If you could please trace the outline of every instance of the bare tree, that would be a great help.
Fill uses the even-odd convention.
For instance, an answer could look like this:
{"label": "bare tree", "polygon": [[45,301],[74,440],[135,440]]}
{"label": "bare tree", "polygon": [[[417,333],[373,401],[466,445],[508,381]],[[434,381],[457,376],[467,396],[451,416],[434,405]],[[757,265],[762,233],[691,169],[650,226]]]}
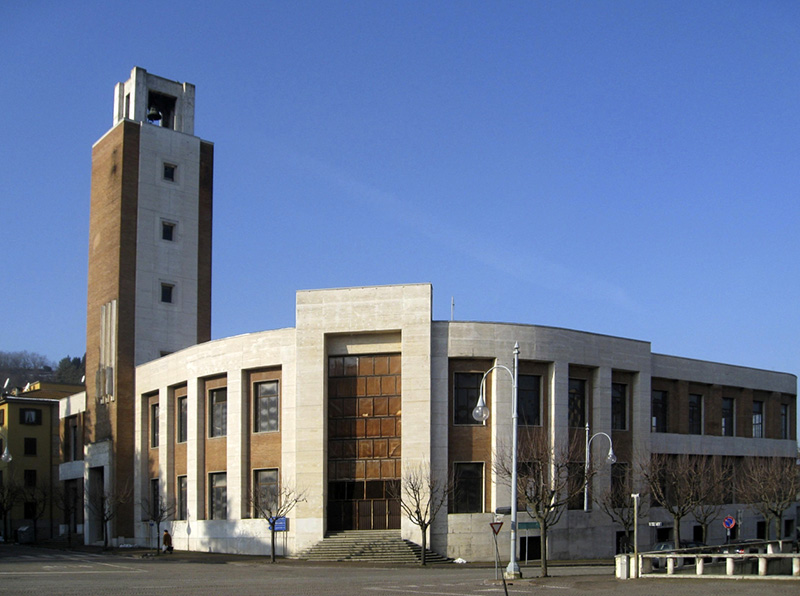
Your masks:
{"label": "bare tree", "polygon": [[143,499],[140,504],[145,519],[156,524],[156,540],[155,547],[157,556],[160,553],[159,542],[161,534],[161,524],[172,518],[177,510],[177,503],[173,500],[167,498],[159,494],[157,497],[153,497],[149,499]]}
{"label": "bare tree", "polygon": [[[580,443],[576,434],[570,446],[559,449],[552,447],[543,433],[534,432],[521,436],[518,442],[517,498],[522,499],[529,514],[539,523],[541,540],[541,577],[548,577],[547,560],[547,537],[549,529],[557,524],[570,503],[574,503],[582,496],[585,486],[583,461],[578,466],[575,462]],[[512,454],[510,448],[502,447],[494,459],[495,472],[501,481],[509,485],[512,477]]]}
{"label": "bare tree", "polygon": [[33,542],[38,543],[38,522],[46,513],[51,500],[51,486],[49,482],[44,482],[28,487],[23,487],[22,490],[21,500],[25,503],[26,518],[31,520],[33,531]]}
{"label": "bare tree", "polygon": [[697,456],[695,470],[696,476],[695,480],[697,493],[695,506],[692,513],[702,528],[702,542],[707,543],[708,528],[712,522],[719,518],[730,491],[733,477],[731,465],[720,456]]}
{"label": "bare tree", "polygon": [[426,565],[427,538],[427,532],[438,514],[453,492],[454,483],[446,477],[439,477],[433,473],[429,461],[424,460],[406,468],[399,483],[391,483],[389,489],[389,496],[399,501],[402,510],[411,522],[420,528],[421,534],[421,565]]}
{"label": "bare tree", "polygon": [[22,496],[21,486],[12,478],[11,477],[0,480],[0,514],[3,518],[3,539],[8,542],[11,538],[11,522],[10,515],[14,507],[20,500]]}
{"label": "bare tree", "polygon": [[680,527],[682,519],[692,513],[698,504],[701,494],[698,488],[697,478],[699,456],[684,454],[677,455],[667,454],[652,454],[650,460],[644,464],[641,472],[652,500],[651,506],[661,506],[672,516],[674,524],[674,538],[675,548],[680,548]]}
{"label": "bare tree", "polygon": [[254,517],[266,519],[270,530],[271,548],[271,562],[276,563],[276,526],[279,520],[287,515],[298,503],[306,500],[306,490],[298,491],[294,487],[282,482],[279,486],[277,475],[274,482],[266,482],[254,485],[249,493],[249,502],[253,509]]}
{"label": "bare tree", "polygon": [[109,525],[118,515],[122,506],[130,501],[132,491],[129,484],[125,483],[118,491],[113,489],[92,491],[87,492],[85,501],[87,508],[102,525],[103,531],[103,546],[104,550],[108,550]]}
{"label": "bare tree", "polygon": [[770,522],[774,520],[776,533],[776,538],[780,538],[780,531],[783,514],[788,508],[794,504],[800,491],[800,473],[794,458],[776,457],[756,457],[745,459],[737,471],[737,490],[738,500],[749,504],[761,514],[767,523],[767,539],[770,535],[769,527]]}
{"label": "bare tree", "polygon": [[[642,489],[637,490],[631,468],[628,464],[619,464],[617,470],[624,470],[624,474],[617,471],[617,478],[613,479],[615,474],[612,470],[612,482],[608,488],[600,493],[594,500],[600,509],[615,523],[619,524],[625,533],[625,538],[628,545],[634,544],[631,534],[638,519],[645,519],[648,515],[647,498],[647,491]],[[646,504],[638,508],[638,517],[637,519],[631,496],[635,492],[639,493],[642,498],[640,502]]]}

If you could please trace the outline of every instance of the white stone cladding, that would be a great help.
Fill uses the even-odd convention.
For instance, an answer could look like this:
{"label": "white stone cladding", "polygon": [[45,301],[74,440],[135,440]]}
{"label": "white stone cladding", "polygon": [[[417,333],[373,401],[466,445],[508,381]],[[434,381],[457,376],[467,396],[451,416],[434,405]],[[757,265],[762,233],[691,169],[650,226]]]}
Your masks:
{"label": "white stone cladding", "polygon": [[[136,326],[135,363],[139,364],[157,358],[163,353],[175,351],[197,343],[198,282],[199,184],[200,138],[144,123],[140,132],[136,274]],[[172,303],[166,303],[161,301],[162,283],[172,286]],[[162,226],[166,223],[173,225],[173,240],[162,240]],[[164,164],[175,166],[175,180],[164,180]]]}
{"label": "white stone cladding", "polygon": [[[796,441],[650,432],[651,378],[750,388],[796,397],[796,377],[792,375],[652,354],[649,342],[533,325],[432,320],[432,287],[425,284],[303,291],[297,293],[295,328],[241,335],[197,345],[137,367],[136,382],[137,499],[147,491],[147,395],[158,392],[164,414],[160,418],[159,468],[169,479],[174,475],[171,452],[175,425],[170,388],[187,383],[190,425],[187,448],[189,520],[170,522],[177,548],[267,554],[269,537],[264,520],[248,520],[245,490],[250,472],[245,449],[250,430],[242,386],[248,371],[270,367],[281,368],[281,475],[284,481],[307,492],[307,499],[289,514],[289,531],[280,534],[279,554],[297,553],[322,539],[326,531],[327,455],[327,360],[329,356],[398,353],[402,356],[402,467],[428,460],[436,474],[448,474],[449,395],[449,363],[454,359],[480,359],[511,368],[514,344],[519,344],[521,362],[538,363],[547,371],[542,380],[549,390],[548,417],[545,421],[551,442],[564,445],[568,432],[568,390],[571,365],[590,371],[592,409],[587,413],[591,431],[611,434],[611,386],[614,375],[623,374],[630,380],[629,426],[633,452],[647,456],[654,452],[782,455],[793,456]],[[205,421],[202,412],[202,380],[227,375],[228,405],[227,439],[228,520],[206,520],[202,477],[207,471],[203,460]],[[493,475],[485,513],[441,514],[431,529],[429,545],[440,553],[473,561],[490,561],[495,555],[490,525],[494,508],[509,504],[510,489]],[[612,557],[617,528],[600,510],[569,510],[549,535],[548,550],[552,559]],[[511,434],[511,380],[508,374],[491,375],[491,445],[495,454]],[[610,485],[610,471],[606,465],[592,481],[594,491]],[[420,543],[419,530],[405,519],[402,524],[403,536]],[[509,546],[508,517],[499,538],[501,557],[507,556]],[[600,458],[607,446],[593,442],[592,458]],[[164,494],[173,499],[174,481],[164,482]],[[142,523],[136,536],[146,541],[149,528]],[[652,536],[643,530],[640,540],[644,546],[652,542]],[[656,509],[650,519],[667,521]],[[494,475],[489,461],[485,473]]]}

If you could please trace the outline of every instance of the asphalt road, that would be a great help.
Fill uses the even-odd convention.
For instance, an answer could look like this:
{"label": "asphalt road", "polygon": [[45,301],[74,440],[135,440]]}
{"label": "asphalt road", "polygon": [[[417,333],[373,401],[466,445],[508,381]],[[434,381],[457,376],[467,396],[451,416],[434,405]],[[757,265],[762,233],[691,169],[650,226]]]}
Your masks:
{"label": "asphalt road", "polygon": [[[309,596],[392,596],[400,594],[415,596],[481,596],[504,595],[503,584],[494,580],[493,568],[465,565],[389,568],[345,563],[323,564],[285,560],[272,565],[263,558],[188,553],[142,558],[141,553],[116,553],[78,552],[0,544],[0,594],[89,596],[110,594],[122,596],[158,595],[163,596],[280,595]],[[550,568],[551,578],[537,578],[537,568],[522,569],[527,578],[508,585],[508,595],[549,594],[555,596],[592,595],[715,596],[786,595],[796,596],[800,591],[800,580],[731,580],[665,579],[615,580],[612,567],[555,566]]]}

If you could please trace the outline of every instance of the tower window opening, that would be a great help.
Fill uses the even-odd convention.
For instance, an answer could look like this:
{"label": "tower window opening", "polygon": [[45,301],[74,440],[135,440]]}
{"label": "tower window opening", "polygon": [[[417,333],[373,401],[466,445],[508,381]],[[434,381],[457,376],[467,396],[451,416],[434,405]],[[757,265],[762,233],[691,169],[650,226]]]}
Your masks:
{"label": "tower window opening", "polygon": [[161,303],[173,303],[173,297],[174,285],[166,283],[161,283]]}
{"label": "tower window opening", "polygon": [[[171,96],[149,90],[147,107],[148,113],[148,121],[157,126],[171,129],[175,129],[175,114],[176,98]],[[157,115],[161,118],[155,117],[151,118],[149,114],[157,111]]]}
{"label": "tower window opening", "polygon": [[164,163],[163,168],[163,179],[167,181],[174,182],[176,181],[176,174],[177,166],[168,163]]}

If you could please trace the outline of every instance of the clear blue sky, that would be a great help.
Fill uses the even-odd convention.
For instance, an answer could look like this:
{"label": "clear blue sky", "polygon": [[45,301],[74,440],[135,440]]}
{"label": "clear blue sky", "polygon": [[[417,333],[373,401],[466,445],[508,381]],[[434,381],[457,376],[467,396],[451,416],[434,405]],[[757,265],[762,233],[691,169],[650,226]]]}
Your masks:
{"label": "clear blue sky", "polygon": [[113,88],[136,67],[197,86],[196,135],[215,143],[213,338],[294,325],[295,291],[302,289],[422,282],[434,283],[434,318],[449,319],[451,297],[455,298],[455,319],[520,322],[571,328],[650,341],[655,352],[800,373],[798,243],[800,176],[800,3],[791,1],[583,2],[358,1],[338,2],[105,2],[3,2],[0,6],[0,200],[2,219],[0,351],[30,350],[54,359],[84,353],[91,146],[112,124]]}

